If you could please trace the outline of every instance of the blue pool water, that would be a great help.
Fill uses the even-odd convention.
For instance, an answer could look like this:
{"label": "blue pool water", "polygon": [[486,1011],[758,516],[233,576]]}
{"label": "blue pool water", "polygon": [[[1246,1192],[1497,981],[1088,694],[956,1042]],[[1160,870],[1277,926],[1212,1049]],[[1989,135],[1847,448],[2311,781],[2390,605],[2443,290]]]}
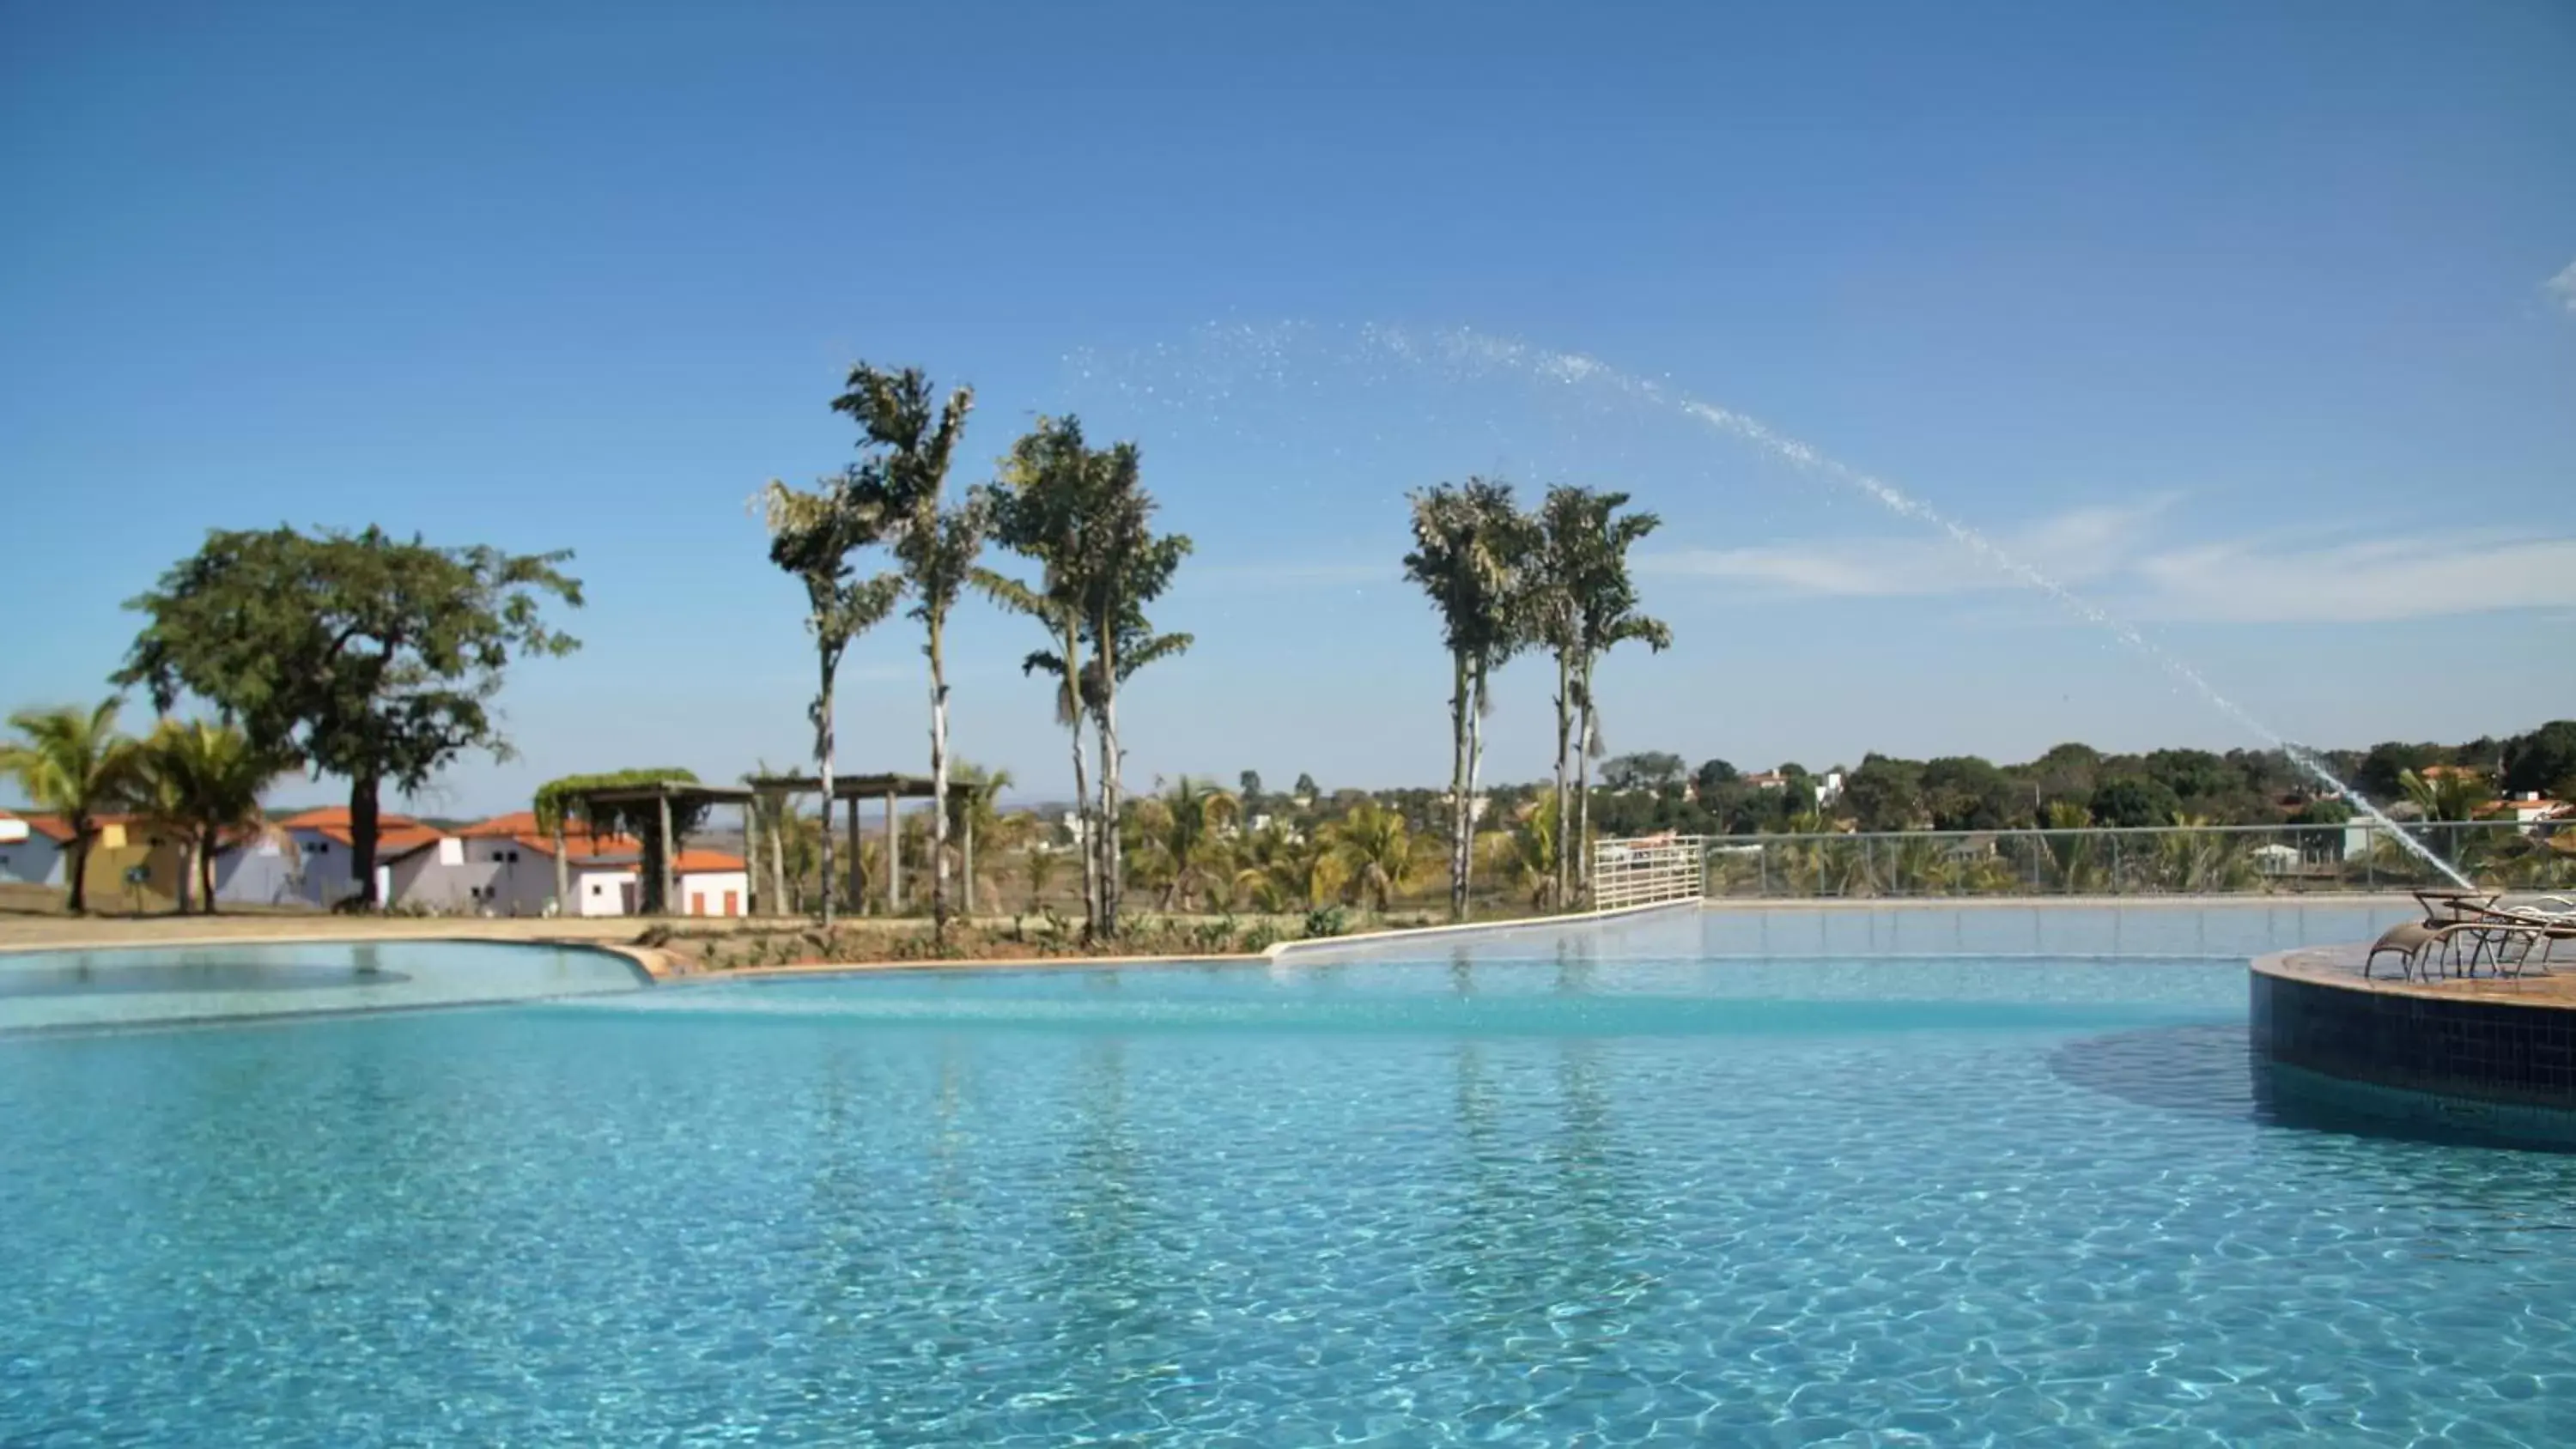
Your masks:
{"label": "blue pool water", "polygon": [[1507,936],[1417,959],[720,984],[481,1010],[0,1044],[0,1442],[15,1444],[1710,1444],[2263,1443],[2576,1443],[2576,1158],[2345,1133],[2282,1118],[2247,1069],[2243,961],[1982,956],[1729,958],[1685,916],[1601,933]]}

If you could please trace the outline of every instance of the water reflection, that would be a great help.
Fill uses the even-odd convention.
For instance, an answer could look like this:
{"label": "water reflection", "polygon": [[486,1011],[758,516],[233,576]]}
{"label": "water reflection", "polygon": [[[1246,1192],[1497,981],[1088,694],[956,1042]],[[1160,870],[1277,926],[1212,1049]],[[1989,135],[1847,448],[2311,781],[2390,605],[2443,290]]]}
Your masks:
{"label": "water reflection", "polygon": [[2467,1124],[2450,1124],[2339,1105],[2282,1085],[2270,1064],[2253,1048],[2249,1030],[2242,1022],[2143,1029],[2084,1038],[2066,1043],[2050,1054],[2050,1070],[2058,1079],[2147,1107],[2198,1117],[2241,1121],[2294,1132],[2326,1133],[2443,1147],[2488,1147],[2548,1153],[2576,1153],[2576,1146],[2508,1138]]}

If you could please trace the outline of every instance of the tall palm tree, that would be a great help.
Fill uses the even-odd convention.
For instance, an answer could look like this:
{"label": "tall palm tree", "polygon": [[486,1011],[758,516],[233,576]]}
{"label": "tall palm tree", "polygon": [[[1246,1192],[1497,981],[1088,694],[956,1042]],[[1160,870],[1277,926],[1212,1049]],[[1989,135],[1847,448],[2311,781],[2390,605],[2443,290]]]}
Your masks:
{"label": "tall palm tree", "polygon": [[1370,800],[1354,806],[1343,818],[1322,828],[1323,839],[1344,868],[1349,892],[1357,905],[1383,914],[1396,894],[1405,889],[1417,872],[1418,846],[1400,813]]}
{"label": "tall palm tree", "polygon": [[1083,873],[1085,935],[1098,933],[1100,900],[1096,817],[1088,779],[1082,731],[1090,706],[1084,696],[1082,557],[1100,471],[1076,418],[1045,419],[1013,445],[992,488],[994,538],[1002,547],[1039,563],[1042,575],[1036,587],[989,571],[979,571],[974,581],[1002,606],[1037,621],[1046,631],[1051,648],[1030,653],[1023,661],[1023,674],[1043,672],[1055,680],[1055,721],[1069,730]]}
{"label": "tall palm tree", "polygon": [[883,508],[866,487],[862,470],[852,469],[801,492],[773,479],[755,500],[770,534],[770,560],[804,584],[808,600],[807,626],[817,645],[820,687],[808,714],[816,730],[815,755],[822,798],[820,829],[821,916],[826,930],[833,925],[835,853],[831,815],[834,796],[834,702],[836,671],[851,641],[889,616],[904,584],[899,574],[884,573],[856,579],[849,560],[857,550],[880,541],[886,528]]}
{"label": "tall palm tree", "polygon": [[1438,613],[1454,670],[1451,712],[1453,759],[1450,807],[1451,919],[1461,922],[1468,917],[1476,777],[1480,761],[1480,728],[1489,673],[1523,642],[1521,561],[1531,550],[1535,526],[1514,506],[1511,485],[1471,476],[1464,485],[1443,484],[1410,494],[1414,547],[1404,558],[1405,575],[1425,589]]}
{"label": "tall palm tree", "polygon": [[980,488],[953,507],[943,501],[947,472],[973,401],[972,388],[958,387],[939,403],[925,374],[919,368],[880,369],[863,362],[854,365],[833,408],[861,424],[865,446],[878,450],[859,468],[860,491],[883,521],[914,603],[911,616],[925,625],[931,701],[930,743],[934,806],[931,815],[933,937],[944,937],[949,905],[947,786],[948,687],[945,669],[945,626],[955,603],[976,572],[976,562],[990,527],[991,506]]}
{"label": "tall palm tree", "polygon": [[1141,454],[1133,443],[1119,443],[1101,456],[1078,572],[1083,628],[1093,653],[1082,687],[1091,704],[1100,761],[1101,926],[1112,937],[1118,932],[1122,871],[1120,863],[1123,769],[1116,705],[1120,686],[1146,665],[1185,652],[1192,640],[1187,634],[1154,632],[1142,608],[1162,595],[1193,544],[1186,535],[1155,535],[1150,524],[1158,504],[1141,484]]}
{"label": "tall palm tree", "polygon": [[75,707],[19,710],[8,718],[16,738],[0,743],[0,770],[15,776],[31,804],[61,815],[72,836],[70,854],[65,864],[69,910],[76,914],[86,911],[85,872],[97,833],[96,815],[131,802],[139,782],[141,757],[137,743],[115,729],[120,701],[111,697],[87,712]]}
{"label": "tall palm tree", "polygon": [[230,724],[166,720],[140,745],[136,766],[139,802],[151,820],[183,837],[189,856],[182,869],[181,909],[187,910],[192,887],[199,911],[210,915],[216,912],[214,862],[227,833],[255,826],[261,821],[260,794],[284,769],[279,761],[257,750],[243,731]]}
{"label": "tall palm tree", "polygon": [[1614,517],[1625,495],[1600,495],[1598,512],[1587,514],[1589,529],[1580,550],[1587,560],[1575,592],[1573,691],[1578,716],[1577,811],[1571,847],[1576,856],[1576,898],[1590,899],[1590,762],[1603,751],[1594,678],[1599,659],[1621,643],[1641,642],[1657,653],[1671,646],[1670,627],[1637,611],[1636,593],[1628,559],[1628,549],[1660,526],[1659,516],[1647,512]]}
{"label": "tall palm tree", "polygon": [[1640,639],[1659,650],[1669,644],[1669,632],[1654,621],[1639,619],[1623,626],[1603,616],[1630,608],[1626,550],[1660,525],[1657,514],[1620,514],[1630,495],[1562,485],[1549,489],[1538,511],[1534,576],[1523,594],[1527,630],[1550,651],[1557,668],[1555,784],[1559,823],[1578,814],[1572,770],[1583,772],[1580,830],[1557,832],[1557,900],[1566,901],[1575,897],[1578,876],[1589,868],[1576,862],[1588,839],[1588,761],[1600,754],[1597,718],[1591,707],[1591,668],[1599,653],[1625,639]]}

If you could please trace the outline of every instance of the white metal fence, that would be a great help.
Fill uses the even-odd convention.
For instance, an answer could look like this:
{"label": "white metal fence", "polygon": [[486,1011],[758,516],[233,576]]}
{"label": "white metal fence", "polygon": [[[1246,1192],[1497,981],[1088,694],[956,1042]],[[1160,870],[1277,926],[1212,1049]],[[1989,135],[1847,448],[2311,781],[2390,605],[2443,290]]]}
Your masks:
{"label": "white metal fence", "polygon": [[1602,907],[1684,898],[1675,876],[1696,867],[1698,891],[1710,897],[1829,898],[1856,897],[2371,893],[2447,883],[2427,854],[2482,885],[2497,890],[2569,891],[2576,882],[2576,823],[2497,821],[2411,823],[2395,829],[2361,821],[2346,825],[2222,826],[1681,837],[1602,841],[1596,847],[1596,904]]}
{"label": "white metal fence", "polygon": [[1596,909],[1606,910],[1699,898],[1704,892],[1707,870],[1704,844],[1696,838],[1655,841],[1602,841],[1595,846],[1592,903]]}

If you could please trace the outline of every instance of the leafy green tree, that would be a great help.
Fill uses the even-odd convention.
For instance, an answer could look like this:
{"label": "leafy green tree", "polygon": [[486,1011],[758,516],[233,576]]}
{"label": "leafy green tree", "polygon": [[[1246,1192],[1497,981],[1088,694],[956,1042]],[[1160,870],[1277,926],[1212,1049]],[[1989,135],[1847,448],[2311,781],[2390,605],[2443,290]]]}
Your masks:
{"label": "leafy green tree", "polygon": [[[901,574],[889,572],[857,577],[851,559],[861,549],[881,541],[886,527],[882,503],[870,493],[858,469],[849,469],[802,492],[773,479],[756,501],[770,535],[770,561],[804,585],[808,608],[806,626],[817,648],[818,691],[808,713],[815,730],[815,759],[822,798],[819,836],[820,914],[826,930],[833,925],[836,889],[835,832],[833,828],[836,673],[850,643],[892,613],[904,586]],[[559,873],[558,896],[566,890]]]}
{"label": "leafy green tree", "polygon": [[205,700],[242,727],[255,750],[347,779],[357,905],[377,905],[375,859],[382,788],[416,791],[463,752],[479,749],[501,759],[513,753],[488,707],[513,656],[568,654],[578,641],[546,625],[542,609],[549,598],[578,607],[580,584],[559,569],[570,552],[514,556],[488,547],[442,548],[394,538],[377,529],[310,536],[285,527],[259,532],[214,531],[198,553],[167,570],[155,589],[128,603],[148,619],[116,679],[121,685],[145,684],[165,714],[184,693]]}
{"label": "leafy green tree", "polygon": [[1721,758],[1713,758],[1701,764],[1693,776],[1694,789],[1704,798],[1716,794],[1725,787],[1739,782],[1742,776],[1735,766]]}
{"label": "leafy green tree", "polygon": [[2547,722],[2531,732],[2508,741],[2502,749],[2502,786],[2515,793],[2534,792],[2563,799],[2576,795],[2576,719]]}
{"label": "leafy green tree", "polygon": [[87,711],[72,707],[20,710],[8,718],[16,738],[0,742],[0,771],[15,776],[31,805],[60,815],[73,838],[64,865],[68,889],[67,908],[76,915],[86,911],[85,870],[98,833],[97,816],[132,802],[142,782],[142,756],[135,742],[115,729],[120,702],[112,697]]}
{"label": "leafy green tree", "polygon": [[1521,561],[1530,553],[1536,528],[1515,506],[1510,484],[1472,477],[1463,485],[1442,484],[1410,494],[1414,548],[1403,558],[1406,577],[1424,588],[1438,614],[1453,667],[1451,707],[1453,750],[1449,816],[1451,920],[1468,918],[1474,803],[1481,737],[1479,728],[1489,674],[1524,642],[1525,581]]}
{"label": "leafy green tree", "polygon": [[1657,789],[1679,785],[1686,773],[1686,767],[1679,755],[1650,751],[1633,753],[1612,758],[1602,765],[1601,778],[1604,787],[1616,790]]}
{"label": "leafy green tree", "polygon": [[2444,761],[2445,752],[2433,744],[2390,741],[2371,746],[2349,781],[2367,796],[2382,800],[2404,798],[2403,776]]}
{"label": "leafy green tree", "polygon": [[1238,776],[1238,795],[1246,813],[1257,812],[1262,806],[1264,795],[1261,776],[1254,770],[1244,770]]}
{"label": "leafy green tree", "polygon": [[139,747],[138,798],[147,816],[186,841],[188,858],[182,870],[182,910],[193,893],[199,912],[216,913],[214,862],[228,833],[251,828],[262,820],[260,796],[286,766],[256,750],[239,727],[214,722],[165,720]]}
{"label": "leafy green tree", "polygon": [[2139,775],[2123,775],[2106,780],[2096,789],[2091,808],[2092,817],[2107,826],[2133,828],[2170,824],[2181,811],[2180,802],[2169,787],[2158,781]]}
{"label": "leafy green tree", "polygon": [[957,600],[973,577],[991,522],[991,500],[978,488],[953,507],[944,502],[946,476],[973,400],[971,388],[958,387],[941,403],[920,368],[880,369],[861,362],[851,368],[844,393],[831,406],[860,424],[866,456],[856,470],[856,492],[884,527],[913,601],[911,616],[925,625],[931,701],[931,766],[934,806],[931,814],[933,936],[943,937],[949,911],[946,625]]}
{"label": "leafy green tree", "polygon": [[1297,777],[1293,787],[1293,793],[1298,799],[1310,802],[1319,798],[1319,788],[1311,774],[1302,772]]}
{"label": "leafy green tree", "polygon": [[2027,817],[2026,801],[1997,767],[1978,756],[1936,758],[1925,763],[1920,776],[1924,803],[1936,830],[1999,830]]}
{"label": "leafy green tree", "polygon": [[1910,830],[1929,817],[1922,785],[1923,766],[1918,762],[1870,753],[1846,776],[1841,804],[1862,830],[1877,832]]}

